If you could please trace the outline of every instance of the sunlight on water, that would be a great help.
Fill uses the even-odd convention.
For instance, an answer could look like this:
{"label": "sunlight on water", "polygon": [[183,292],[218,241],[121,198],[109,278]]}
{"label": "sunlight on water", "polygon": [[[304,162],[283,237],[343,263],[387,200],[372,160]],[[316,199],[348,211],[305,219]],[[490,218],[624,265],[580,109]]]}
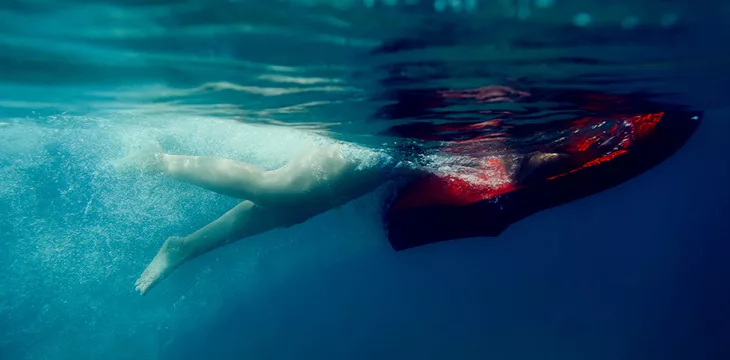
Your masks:
{"label": "sunlight on water", "polygon": [[[55,12],[53,2],[8,2],[0,13],[0,62],[7,74],[0,81],[0,105],[20,115],[35,110],[60,113],[68,110],[85,117],[90,112],[114,111],[229,116],[241,121],[317,128],[342,135],[375,135],[382,125],[373,123],[372,109],[393,98],[392,91],[412,89],[474,88],[513,79],[513,86],[528,88],[536,85],[596,88],[611,80],[614,89],[626,92],[655,92],[687,102],[717,103],[721,100],[710,91],[700,96],[687,91],[693,84],[680,85],[677,73],[687,82],[703,68],[724,73],[725,50],[700,42],[712,4],[690,6],[678,0],[654,5],[651,1],[614,5],[598,1],[384,1],[217,1],[215,7],[193,2],[118,3],[113,2],[73,3]],[[58,93],[51,96],[34,96],[51,90]],[[714,28],[716,38],[728,33]],[[724,17],[720,10],[711,15]],[[34,10],[14,13],[14,9]],[[28,89],[18,93],[16,86]]]}

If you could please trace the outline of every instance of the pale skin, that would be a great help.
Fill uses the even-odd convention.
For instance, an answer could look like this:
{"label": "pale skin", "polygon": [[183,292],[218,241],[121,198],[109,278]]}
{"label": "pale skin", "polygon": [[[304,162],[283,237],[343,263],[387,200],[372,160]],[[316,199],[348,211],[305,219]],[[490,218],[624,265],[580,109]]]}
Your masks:
{"label": "pale skin", "polygon": [[[310,149],[279,169],[268,171],[247,163],[219,157],[176,155],[159,151],[129,156],[120,162],[120,168],[134,169],[149,173],[160,173],[217,193],[242,200],[238,205],[211,223],[184,237],[169,237],[135,283],[136,291],[144,295],[174,270],[187,261],[224,245],[274,229],[296,225],[331,209],[342,205],[371,191],[387,181],[387,174],[376,166],[362,167],[358,160],[348,160],[337,146]],[[536,153],[529,156],[518,172],[516,181],[525,181],[546,165],[558,164],[564,160],[563,155]]]}
{"label": "pale skin", "polygon": [[346,159],[338,147],[313,148],[279,169],[267,171],[250,164],[229,159],[215,157],[176,155],[159,152],[143,157],[136,156],[128,166],[147,172],[157,172],[220,194],[244,200],[216,220],[187,236],[168,238],[136,282],[136,291],[144,295],[174,270],[185,262],[221,246],[274,229],[296,225],[324,212],[344,204],[374,189],[387,180],[381,169],[373,167],[359,167],[359,161]]}

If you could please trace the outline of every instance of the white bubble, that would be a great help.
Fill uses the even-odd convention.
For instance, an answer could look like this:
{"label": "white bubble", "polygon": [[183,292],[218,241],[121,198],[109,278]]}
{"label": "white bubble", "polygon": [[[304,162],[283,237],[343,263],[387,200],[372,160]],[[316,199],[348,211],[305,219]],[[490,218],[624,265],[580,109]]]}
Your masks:
{"label": "white bubble", "polygon": [[535,3],[536,7],[541,8],[547,8],[551,7],[555,4],[555,0],[535,0]]}
{"label": "white bubble", "polygon": [[446,8],[447,5],[446,0],[435,0],[434,3],[434,9],[438,12],[443,12]]}
{"label": "white bubble", "polygon": [[621,22],[621,27],[624,29],[629,30],[634,28],[638,25],[639,21],[637,17],[632,16],[630,16],[626,18]]}
{"label": "white bubble", "polygon": [[573,21],[574,25],[580,27],[585,27],[589,25],[593,20],[591,15],[587,13],[579,13],[574,16]]}

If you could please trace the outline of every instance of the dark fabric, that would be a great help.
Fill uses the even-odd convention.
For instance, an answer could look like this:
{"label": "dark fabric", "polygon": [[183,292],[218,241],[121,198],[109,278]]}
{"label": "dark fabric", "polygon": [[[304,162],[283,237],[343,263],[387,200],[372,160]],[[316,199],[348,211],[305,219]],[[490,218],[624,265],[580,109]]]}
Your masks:
{"label": "dark fabric", "polygon": [[[576,169],[559,177],[535,179],[525,186],[497,197],[461,206],[428,205],[408,208],[397,208],[391,205],[398,201],[398,194],[394,197],[383,217],[389,241],[395,250],[403,250],[435,242],[469,237],[486,236],[497,236],[512,224],[534,213],[599,192],[620,184],[638,175],[660,163],[679,149],[694,132],[699,123],[699,113],[666,113],[654,128],[616,156],[592,166]],[[406,191],[409,187],[417,185],[420,178],[403,187],[402,191]]]}

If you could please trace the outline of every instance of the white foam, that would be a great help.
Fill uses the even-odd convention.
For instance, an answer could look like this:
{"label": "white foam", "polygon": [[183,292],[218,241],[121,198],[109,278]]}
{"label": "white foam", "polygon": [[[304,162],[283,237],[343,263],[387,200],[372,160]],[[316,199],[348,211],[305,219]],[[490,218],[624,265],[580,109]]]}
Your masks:
{"label": "white foam", "polygon": [[303,130],[272,126],[246,124],[233,120],[205,117],[185,117],[176,116],[168,118],[153,118],[143,117],[132,120],[126,119],[127,124],[119,130],[119,136],[126,146],[135,146],[154,139],[162,143],[166,151],[174,153],[226,157],[244,161],[269,169],[275,168],[314,146],[318,146],[333,143],[331,139]]}

